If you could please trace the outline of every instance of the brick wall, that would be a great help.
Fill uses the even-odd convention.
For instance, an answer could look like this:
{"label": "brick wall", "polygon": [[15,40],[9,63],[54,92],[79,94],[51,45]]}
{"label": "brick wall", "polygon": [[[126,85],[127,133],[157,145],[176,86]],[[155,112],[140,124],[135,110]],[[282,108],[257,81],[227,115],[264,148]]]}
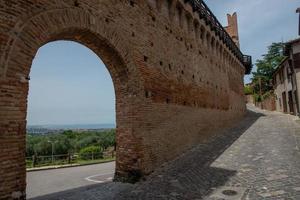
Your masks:
{"label": "brick wall", "polygon": [[276,110],[276,105],[275,96],[273,95],[271,95],[265,99],[261,102],[257,102],[255,103],[257,107],[258,107],[265,110],[274,111]]}
{"label": "brick wall", "polygon": [[254,104],[255,102],[253,95],[245,95],[245,99],[246,103],[250,104]]}
{"label": "brick wall", "polygon": [[25,199],[25,141],[28,86],[28,77],[32,61],[39,47],[48,42],[61,39],[76,41],[90,48],[103,60],[111,75],[116,93],[117,147],[116,178],[124,181],[129,177],[147,175],[165,162],[174,158],[197,144],[217,130],[235,122],[244,115],[245,109],[243,90],[243,77],[245,69],[231,51],[199,16],[195,14],[190,6],[182,1],[124,0],[68,0],[64,1],[44,0],[2,0],[0,4],[0,147],[0,199]]}

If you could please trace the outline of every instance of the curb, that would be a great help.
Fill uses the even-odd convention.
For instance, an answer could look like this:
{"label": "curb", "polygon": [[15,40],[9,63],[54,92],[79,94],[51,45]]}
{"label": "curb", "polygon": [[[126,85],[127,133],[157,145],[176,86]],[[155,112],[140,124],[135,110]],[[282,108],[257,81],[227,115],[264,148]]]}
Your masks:
{"label": "curb", "polygon": [[107,161],[106,161],[95,163],[78,164],[69,165],[65,165],[53,167],[50,166],[46,168],[35,168],[31,169],[31,168],[26,169],[26,172],[42,171],[46,170],[50,170],[57,169],[66,168],[77,167],[90,165],[101,164],[112,162],[115,162],[115,160],[109,160]]}

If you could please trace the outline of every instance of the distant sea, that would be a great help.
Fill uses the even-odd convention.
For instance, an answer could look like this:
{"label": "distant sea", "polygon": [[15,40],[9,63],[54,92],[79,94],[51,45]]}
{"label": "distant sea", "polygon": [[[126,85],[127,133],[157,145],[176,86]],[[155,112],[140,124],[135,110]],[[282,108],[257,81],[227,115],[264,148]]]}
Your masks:
{"label": "distant sea", "polygon": [[29,125],[28,124],[27,129],[33,129],[40,128],[57,130],[60,129],[107,129],[114,128],[117,126],[114,124],[62,124],[58,125]]}

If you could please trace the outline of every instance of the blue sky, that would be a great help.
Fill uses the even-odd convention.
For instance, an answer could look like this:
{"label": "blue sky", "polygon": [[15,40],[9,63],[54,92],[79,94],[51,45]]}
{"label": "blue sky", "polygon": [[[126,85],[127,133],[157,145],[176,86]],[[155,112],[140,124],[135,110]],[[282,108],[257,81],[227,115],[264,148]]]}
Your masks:
{"label": "blue sky", "polygon": [[[54,124],[86,124],[115,123],[115,99],[114,90],[111,78],[106,68],[100,59],[92,51],[80,44],[74,42],[64,41],[55,41],[47,44],[40,48],[33,62],[31,73],[27,120],[29,125]],[[297,37],[298,23],[298,16],[295,12],[296,8],[300,6],[300,2],[296,0],[254,0],[250,1],[240,0],[207,0],[205,1],[223,25],[227,25],[226,14],[236,12],[238,13],[240,41],[242,52],[253,56],[253,62],[266,52],[267,46],[274,42],[291,40]],[[250,76],[245,76],[245,82],[249,82]]]}
{"label": "blue sky", "polygon": [[114,89],[110,75],[100,58],[89,49],[78,43],[67,41],[57,41],[46,44],[40,48],[33,62],[30,75],[31,78],[30,83],[27,120],[29,125],[56,124],[88,124],[111,123],[115,123],[115,98]]}
{"label": "blue sky", "polygon": [[[222,24],[226,27],[227,23],[226,13],[230,13],[237,12],[238,16],[239,33],[241,49],[244,54],[252,55],[253,63],[258,59],[267,51],[267,46],[274,42],[286,41],[294,39],[298,36],[298,15],[296,12],[297,7],[300,7],[300,0],[222,0],[205,0],[207,4]],[[250,76],[246,76],[245,79],[246,83],[250,81]]]}

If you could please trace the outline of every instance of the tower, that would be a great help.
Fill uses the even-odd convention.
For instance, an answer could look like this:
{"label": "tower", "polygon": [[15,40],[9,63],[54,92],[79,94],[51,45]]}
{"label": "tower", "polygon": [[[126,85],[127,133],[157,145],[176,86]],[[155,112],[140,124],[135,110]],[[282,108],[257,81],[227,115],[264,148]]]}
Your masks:
{"label": "tower", "polygon": [[232,39],[238,47],[240,47],[239,42],[238,25],[237,17],[237,13],[235,11],[232,15],[228,14],[227,15],[228,26],[224,27],[227,32]]}

